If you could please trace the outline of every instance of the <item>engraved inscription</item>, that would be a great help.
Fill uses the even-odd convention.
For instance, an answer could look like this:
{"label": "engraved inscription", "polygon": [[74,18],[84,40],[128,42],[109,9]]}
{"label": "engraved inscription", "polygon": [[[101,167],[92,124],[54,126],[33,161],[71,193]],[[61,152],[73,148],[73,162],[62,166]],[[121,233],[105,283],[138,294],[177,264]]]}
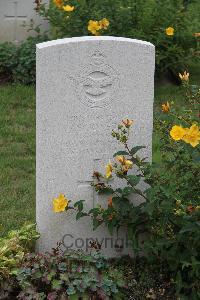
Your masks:
{"label": "engraved inscription", "polygon": [[105,107],[110,104],[110,102],[114,95],[118,87],[119,83],[119,77],[117,73],[111,66],[106,63],[106,59],[101,52],[97,51],[90,58],[90,62],[88,65],[81,68],[80,73],[82,75],[74,76],[69,76],[75,83],[76,88],[76,92],[81,102],[87,106],[92,107],[97,107],[101,108]]}

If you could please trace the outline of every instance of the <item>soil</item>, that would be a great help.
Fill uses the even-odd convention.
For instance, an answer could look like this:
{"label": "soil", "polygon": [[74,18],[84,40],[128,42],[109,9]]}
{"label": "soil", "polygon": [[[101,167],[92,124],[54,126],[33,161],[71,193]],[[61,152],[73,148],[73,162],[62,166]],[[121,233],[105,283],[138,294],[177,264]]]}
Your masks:
{"label": "soil", "polygon": [[0,86],[6,85],[10,83],[11,81],[11,80],[10,76],[6,74],[0,73]]}

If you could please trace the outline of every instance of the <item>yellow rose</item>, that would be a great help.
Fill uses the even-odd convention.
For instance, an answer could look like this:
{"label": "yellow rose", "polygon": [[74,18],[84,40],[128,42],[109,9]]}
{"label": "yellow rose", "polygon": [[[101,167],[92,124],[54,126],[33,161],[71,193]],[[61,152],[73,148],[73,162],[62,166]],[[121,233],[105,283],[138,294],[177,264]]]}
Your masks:
{"label": "yellow rose", "polygon": [[98,21],[96,21],[90,20],[88,24],[88,31],[90,31],[93,35],[97,35],[99,34],[98,32],[101,28],[101,27]]}
{"label": "yellow rose", "polygon": [[111,163],[109,162],[106,166],[106,178],[110,178],[112,175],[113,167]]}
{"label": "yellow rose", "polygon": [[103,19],[99,21],[99,25],[100,25],[102,29],[107,29],[107,28],[109,25],[110,24],[108,19],[104,18]]}
{"label": "yellow rose", "polygon": [[183,74],[179,73],[179,78],[183,81],[188,81],[189,79],[189,72],[188,74],[185,70]]}
{"label": "yellow rose", "polygon": [[185,133],[185,129],[180,126],[176,125],[174,126],[173,126],[170,132],[170,135],[174,140],[178,141],[182,139]]}
{"label": "yellow rose", "polygon": [[56,6],[59,8],[62,8],[63,4],[63,0],[55,0],[53,1],[55,5]]}
{"label": "yellow rose", "polygon": [[170,107],[169,102],[162,104],[162,105],[161,108],[162,106],[162,111],[166,113],[170,111]]}
{"label": "yellow rose", "polygon": [[184,142],[189,143],[192,147],[196,147],[200,142],[200,134],[199,127],[195,124],[193,124],[190,128],[186,128],[185,130],[185,134],[182,139],[183,139]]}
{"label": "yellow rose", "polygon": [[116,156],[116,160],[124,166],[124,170],[127,171],[127,170],[132,168],[133,166],[133,162],[129,160],[126,160],[124,156],[120,155],[121,156]]}
{"label": "yellow rose", "polygon": [[168,29],[167,27],[165,31],[168,36],[173,36],[174,34],[174,28],[172,27],[168,27]]}
{"label": "yellow rose", "polygon": [[127,168],[130,169],[133,167],[133,162],[129,160],[125,160],[125,163],[124,163]]}
{"label": "yellow rose", "polygon": [[63,194],[60,194],[58,198],[53,199],[53,211],[56,213],[60,212],[64,212],[68,205],[69,201],[68,198],[67,200]]}
{"label": "yellow rose", "polygon": [[62,7],[64,11],[68,12],[72,12],[74,10],[74,6],[67,5]]}
{"label": "yellow rose", "polygon": [[125,159],[125,157],[121,155],[117,156],[116,155],[116,159],[119,163],[123,164]]}

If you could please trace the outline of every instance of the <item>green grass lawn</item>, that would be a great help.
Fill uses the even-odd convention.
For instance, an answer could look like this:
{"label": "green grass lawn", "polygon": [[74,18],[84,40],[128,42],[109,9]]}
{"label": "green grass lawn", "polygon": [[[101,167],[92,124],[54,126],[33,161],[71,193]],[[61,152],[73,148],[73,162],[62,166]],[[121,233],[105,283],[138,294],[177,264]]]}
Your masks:
{"label": "green grass lawn", "polygon": [[0,226],[1,224],[0,235],[4,235],[7,230],[17,228],[26,221],[34,221],[35,217],[35,91],[34,87],[22,86],[6,86],[4,87],[0,87]]}
{"label": "green grass lawn", "polygon": [[[8,230],[18,228],[26,221],[35,221],[35,88],[32,86],[9,85],[0,87],[0,222],[1,226],[0,231],[0,236],[4,235]],[[183,94],[180,87],[168,84],[159,86],[155,89],[155,103],[154,110],[155,114],[161,113],[160,107],[161,103],[172,100],[180,105],[184,102]],[[159,138],[154,134],[153,153],[153,160],[159,160]],[[194,77],[194,82],[198,81],[197,72]]]}

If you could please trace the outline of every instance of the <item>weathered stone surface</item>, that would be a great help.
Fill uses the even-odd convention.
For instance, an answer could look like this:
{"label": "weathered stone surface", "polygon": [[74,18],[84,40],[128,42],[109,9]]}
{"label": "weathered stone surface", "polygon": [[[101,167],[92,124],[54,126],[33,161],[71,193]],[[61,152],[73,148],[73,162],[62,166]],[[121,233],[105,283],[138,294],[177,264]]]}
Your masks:
{"label": "weathered stone surface", "polygon": [[[1,0],[0,3],[0,41],[2,42],[4,41],[19,42],[23,40],[29,36],[34,34],[33,32],[27,31],[30,28],[30,22],[33,22],[35,27],[40,24],[42,30],[47,30],[48,26],[47,22],[42,19],[36,12],[34,9],[36,5],[33,0]],[[29,27],[24,27],[25,23]],[[48,0],[45,0],[44,2],[48,3]]]}
{"label": "weathered stone surface", "polygon": [[[123,118],[130,118],[134,120],[133,132],[130,138],[133,145],[146,145],[142,155],[151,159],[153,111],[154,53],[154,46],[146,42],[124,38],[108,37],[82,37],[47,42],[37,45],[37,193],[37,222],[41,237],[39,244],[40,250],[48,250],[66,235],[65,242],[68,246],[73,243],[73,246],[81,246],[83,238],[85,247],[86,238],[92,237],[99,239],[109,237],[108,233],[101,227],[93,233],[90,220],[86,218],[76,222],[74,214],[70,211],[68,213],[56,214],[52,212],[52,199],[60,193],[64,193],[68,198],[74,200],[85,199],[88,207],[103,203],[103,199],[95,194],[90,186],[93,171],[103,169],[108,160],[112,157],[112,152],[120,148],[111,136],[111,132]],[[110,248],[110,243],[107,239],[107,248],[104,239],[103,244],[104,252],[110,256],[117,255],[114,246]],[[124,253],[129,250],[124,249]]]}

